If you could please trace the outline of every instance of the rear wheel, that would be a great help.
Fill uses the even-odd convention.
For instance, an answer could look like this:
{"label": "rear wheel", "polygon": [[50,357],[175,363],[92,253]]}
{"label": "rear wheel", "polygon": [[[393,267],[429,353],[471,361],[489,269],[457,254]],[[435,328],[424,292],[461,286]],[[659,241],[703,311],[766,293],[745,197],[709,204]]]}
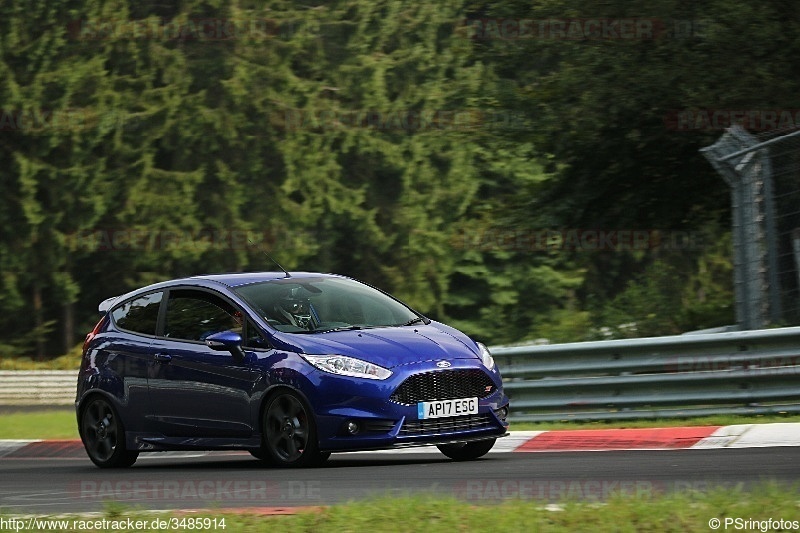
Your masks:
{"label": "rear wheel", "polygon": [[319,452],[316,430],[311,410],[297,394],[288,390],[281,390],[268,401],[265,411],[262,425],[263,443],[263,450],[252,454],[257,457],[263,455],[263,459],[274,466],[283,467],[302,467],[322,464],[331,454]]}
{"label": "rear wheel", "polygon": [[457,461],[462,461],[473,460],[483,456],[489,452],[496,442],[496,438],[482,441],[441,445],[436,446],[445,456]]}
{"label": "rear wheel", "polygon": [[138,456],[138,452],[130,451],[125,448],[125,431],[121,420],[109,400],[99,396],[90,400],[81,413],[79,432],[86,451],[91,461],[100,468],[115,468],[128,467],[134,464]]}

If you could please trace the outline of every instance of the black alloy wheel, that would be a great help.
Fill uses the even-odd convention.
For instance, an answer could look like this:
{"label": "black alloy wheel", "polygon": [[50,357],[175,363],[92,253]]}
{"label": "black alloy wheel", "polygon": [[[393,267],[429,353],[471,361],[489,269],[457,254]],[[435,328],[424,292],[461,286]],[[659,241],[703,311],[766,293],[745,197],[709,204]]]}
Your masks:
{"label": "black alloy wheel", "polygon": [[274,466],[283,467],[301,467],[315,465],[325,461],[331,454],[319,452],[315,426],[310,410],[296,393],[288,390],[281,390],[268,401],[263,420],[263,452],[255,456],[263,455],[265,460]]}
{"label": "black alloy wheel", "polygon": [[108,400],[102,397],[95,397],[82,409],[79,430],[86,451],[91,461],[100,468],[115,468],[128,467],[134,464],[138,456],[138,452],[128,451],[125,447],[125,432],[122,422],[114,408]]}

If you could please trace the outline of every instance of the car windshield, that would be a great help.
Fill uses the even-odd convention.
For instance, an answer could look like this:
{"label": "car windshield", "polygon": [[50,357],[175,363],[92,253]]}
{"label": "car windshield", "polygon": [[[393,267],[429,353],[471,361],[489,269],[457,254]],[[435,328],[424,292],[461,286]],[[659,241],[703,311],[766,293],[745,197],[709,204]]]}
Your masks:
{"label": "car windshield", "polygon": [[378,290],[350,279],[321,277],[317,278],[283,278],[239,287],[234,290],[252,305],[275,330],[294,333],[312,333],[381,327],[402,326],[425,322],[424,318],[401,303]]}

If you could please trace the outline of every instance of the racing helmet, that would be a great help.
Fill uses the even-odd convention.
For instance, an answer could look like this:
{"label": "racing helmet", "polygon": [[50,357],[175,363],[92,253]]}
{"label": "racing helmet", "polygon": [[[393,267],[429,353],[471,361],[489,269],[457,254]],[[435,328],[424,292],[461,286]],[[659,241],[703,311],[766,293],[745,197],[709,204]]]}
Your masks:
{"label": "racing helmet", "polygon": [[286,319],[293,325],[306,329],[312,329],[314,326],[313,312],[311,308],[311,304],[308,298],[303,298],[296,295],[298,290],[296,287],[290,291],[277,301],[276,308],[277,312]]}

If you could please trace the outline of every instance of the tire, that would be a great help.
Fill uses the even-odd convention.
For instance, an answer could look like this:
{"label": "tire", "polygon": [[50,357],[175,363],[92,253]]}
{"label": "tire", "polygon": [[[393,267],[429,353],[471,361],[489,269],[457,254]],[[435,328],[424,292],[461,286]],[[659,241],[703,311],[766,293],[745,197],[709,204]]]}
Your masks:
{"label": "tire", "polygon": [[287,468],[315,466],[325,462],[331,453],[320,453],[313,413],[300,396],[294,392],[285,389],[278,392],[267,401],[262,421],[262,431],[263,439],[262,450],[252,455],[260,457],[272,466]]}
{"label": "tire", "polygon": [[445,456],[456,461],[465,461],[477,459],[487,454],[495,444],[496,439],[491,439],[482,441],[452,444],[438,445],[437,447]]}
{"label": "tire", "polygon": [[125,449],[125,430],[121,419],[110,401],[103,397],[97,396],[88,401],[81,412],[79,431],[84,447],[91,461],[100,468],[122,468],[129,467],[134,464],[138,457],[138,452]]}

